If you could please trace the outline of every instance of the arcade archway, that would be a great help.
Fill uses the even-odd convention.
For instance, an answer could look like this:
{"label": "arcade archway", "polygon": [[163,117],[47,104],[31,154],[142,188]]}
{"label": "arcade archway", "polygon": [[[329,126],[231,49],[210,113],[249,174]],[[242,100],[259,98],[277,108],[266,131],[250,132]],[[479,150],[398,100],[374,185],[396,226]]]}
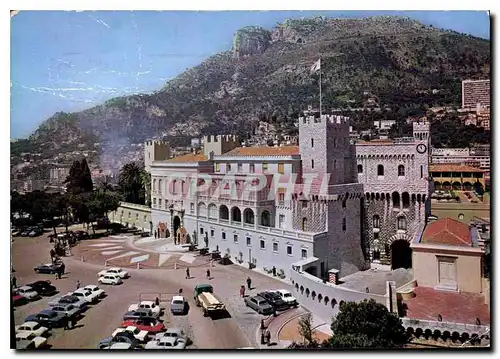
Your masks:
{"label": "arcade archway", "polygon": [[174,229],[173,227],[174,233],[174,238],[177,238],[178,231],[180,227],[181,223],[180,217],[179,216],[175,216],[173,221]]}

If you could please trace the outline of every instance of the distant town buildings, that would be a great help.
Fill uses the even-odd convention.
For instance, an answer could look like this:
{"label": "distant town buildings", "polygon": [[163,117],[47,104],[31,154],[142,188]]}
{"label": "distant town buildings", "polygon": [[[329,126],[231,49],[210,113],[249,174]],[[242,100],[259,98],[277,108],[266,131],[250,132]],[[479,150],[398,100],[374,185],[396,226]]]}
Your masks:
{"label": "distant town buildings", "polygon": [[56,168],[51,168],[49,171],[49,182],[52,184],[58,184],[63,183],[66,179],[68,177],[70,168],[68,167],[54,167]]}
{"label": "distant town buildings", "polygon": [[489,173],[490,169],[490,164],[491,160],[490,155],[490,145],[480,146],[469,148],[432,148],[431,153],[431,163],[434,164],[456,163],[479,168]]}
{"label": "distant town buildings", "polygon": [[490,79],[486,80],[466,80],[462,81],[462,108],[476,108],[479,104],[481,108],[482,107],[490,108]]}

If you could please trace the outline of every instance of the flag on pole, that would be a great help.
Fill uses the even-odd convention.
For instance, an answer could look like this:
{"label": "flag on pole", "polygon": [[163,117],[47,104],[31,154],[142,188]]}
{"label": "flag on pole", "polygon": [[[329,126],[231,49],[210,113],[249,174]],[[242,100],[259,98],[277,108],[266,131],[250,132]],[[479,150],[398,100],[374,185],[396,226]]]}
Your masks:
{"label": "flag on pole", "polygon": [[321,68],[321,59],[318,59],[318,61],[316,61],[313,65],[310,70],[311,73],[314,73],[320,70]]}

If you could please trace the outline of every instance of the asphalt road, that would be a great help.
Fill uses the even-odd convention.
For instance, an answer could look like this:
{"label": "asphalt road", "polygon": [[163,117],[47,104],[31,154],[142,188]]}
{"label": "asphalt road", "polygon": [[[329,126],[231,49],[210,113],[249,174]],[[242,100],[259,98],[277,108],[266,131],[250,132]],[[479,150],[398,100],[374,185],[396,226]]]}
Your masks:
{"label": "asphalt road", "polygon": [[[70,331],[55,328],[48,342],[55,349],[95,349],[102,339],[109,336],[121,323],[122,317],[129,305],[138,302],[140,293],[161,293],[163,298],[172,297],[181,287],[190,304],[190,312],[184,316],[172,316],[168,310],[169,306],[167,302],[161,304],[167,308],[163,319],[166,327],[181,327],[194,343],[188,348],[209,349],[231,349],[255,346],[255,332],[263,317],[245,307],[239,295],[239,288],[248,275],[252,276],[253,284],[258,288],[252,291],[281,288],[287,288],[287,286],[271,278],[233,266],[216,266],[211,269],[213,278],[210,282],[214,285],[215,293],[226,305],[231,317],[218,319],[203,317],[200,308],[196,307],[192,299],[193,288],[196,284],[208,282],[205,276],[206,267],[192,268],[191,274],[193,278],[185,280],[185,273],[181,270],[151,269],[129,270],[132,276],[119,286],[100,286],[108,295],[98,303],[92,306],[78,322],[76,328]],[[18,286],[40,279],[49,279],[60,291],[59,295],[76,289],[76,281],[80,280],[82,286],[89,284],[97,284],[97,272],[103,269],[103,266],[79,261],[73,257],[64,258],[67,274],[60,280],[55,280],[54,276],[34,273],[33,268],[38,264],[50,262],[49,251],[51,247],[46,236],[35,238],[15,237],[12,249],[12,259]],[[16,308],[14,313],[15,325],[20,325],[28,314],[34,314],[46,307],[51,298],[45,297],[37,301]]]}

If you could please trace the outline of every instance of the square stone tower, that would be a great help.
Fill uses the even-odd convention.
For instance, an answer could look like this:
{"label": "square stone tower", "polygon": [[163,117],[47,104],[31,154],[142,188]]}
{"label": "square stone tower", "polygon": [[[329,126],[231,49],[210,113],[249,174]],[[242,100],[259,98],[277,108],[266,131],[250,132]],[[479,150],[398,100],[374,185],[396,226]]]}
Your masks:
{"label": "square stone tower", "polygon": [[218,136],[210,135],[207,136],[203,136],[202,142],[203,148],[203,152],[205,156],[210,157],[210,153],[213,152],[214,155],[221,155],[241,145],[238,136],[234,135],[216,135]]}
{"label": "square stone tower", "polygon": [[170,146],[168,142],[161,140],[150,140],[145,142],[144,147],[144,162],[145,170],[149,173],[151,173],[151,165],[153,161],[164,161],[170,159]]}

